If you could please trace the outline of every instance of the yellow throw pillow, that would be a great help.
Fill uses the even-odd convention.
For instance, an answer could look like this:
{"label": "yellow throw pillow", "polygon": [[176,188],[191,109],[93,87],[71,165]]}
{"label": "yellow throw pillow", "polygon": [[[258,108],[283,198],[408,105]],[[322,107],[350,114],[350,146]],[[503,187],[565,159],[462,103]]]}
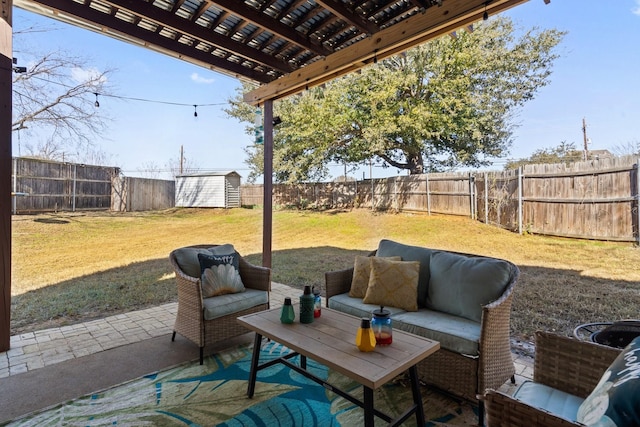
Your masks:
{"label": "yellow throw pillow", "polygon": [[373,304],[400,308],[406,311],[418,311],[417,298],[417,291],[420,268],[420,262],[416,261],[397,261],[380,258],[371,258],[371,270],[369,284],[363,302],[369,304]]}
{"label": "yellow throw pillow", "polygon": [[[355,258],[353,275],[351,287],[349,292],[349,296],[359,298],[364,298],[369,283],[371,266],[370,260],[376,257],[362,256],[356,256]],[[402,257],[398,256],[386,257],[389,259],[400,261]]]}

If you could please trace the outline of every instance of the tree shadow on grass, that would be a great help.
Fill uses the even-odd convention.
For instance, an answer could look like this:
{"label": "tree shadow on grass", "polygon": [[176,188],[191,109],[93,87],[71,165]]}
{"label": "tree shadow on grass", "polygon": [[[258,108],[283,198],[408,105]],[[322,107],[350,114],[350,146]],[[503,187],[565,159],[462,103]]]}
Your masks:
{"label": "tree shadow on grass", "polygon": [[[78,323],[121,313],[150,307],[177,301],[177,296],[172,268],[168,257],[134,263],[71,279],[11,297],[11,335],[38,330]],[[277,251],[272,253],[272,280],[302,289],[303,285],[324,286],[324,272],[351,267],[355,256],[364,252],[331,247],[315,247]],[[253,264],[262,265],[262,254],[249,254],[244,257]]]}
{"label": "tree shadow on grass", "polygon": [[[132,264],[72,279],[12,297],[12,334],[77,323],[120,313],[159,305],[177,300],[173,271],[167,257]],[[536,330],[554,331],[569,336],[576,326],[585,323],[620,320],[640,317],[640,283],[636,281],[615,280],[585,275],[581,271],[520,265],[521,274],[515,287],[511,319],[512,336],[529,341]],[[327,246],[274,251],[272,255],[272,280],[300,289],[306,284],[324,289],[324,273],[352,267],[356,255],[367,255],[369,251],[353,250]],[[251,264],[262,265],[262,254],[242,254]]]}

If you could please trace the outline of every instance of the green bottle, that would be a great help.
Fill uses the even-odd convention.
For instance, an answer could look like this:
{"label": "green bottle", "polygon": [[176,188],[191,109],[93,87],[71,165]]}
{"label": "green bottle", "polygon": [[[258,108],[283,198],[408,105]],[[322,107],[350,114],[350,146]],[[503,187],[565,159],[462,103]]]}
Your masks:
{"label": "green bottle", "polygon": [[284,301],[284,305],[282,307],[280,319],[282,323],[287,324],[292,324],[295,319],[295,314],[294,309],[292,305],[291,298],[286,297]]}
{"label": "green bottle", "polygon": [[300,296],[300,323],[312,323],[314,319],[314,312],[315,300],[314,296],[311,291],[311,286],[305,284],[303,295]]}

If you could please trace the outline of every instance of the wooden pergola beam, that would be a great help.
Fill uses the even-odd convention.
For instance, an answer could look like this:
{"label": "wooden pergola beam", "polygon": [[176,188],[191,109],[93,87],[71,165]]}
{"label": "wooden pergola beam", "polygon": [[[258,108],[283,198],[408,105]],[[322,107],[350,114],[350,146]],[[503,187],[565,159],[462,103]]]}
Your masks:
{"label": "wooden pergola beam", "polygon": [[450,33],[456,29],[481,20],[485,10],[491,14],[498,13],[527,1],[528,0],[495,0],[488,4],[483,0],[468,0],[455,3],[444,2],[442,7],[433,6],[427,9],[425,13],[416,15],[377,33],[376,34],[298,70],[260,87],[244,96],[245,102],[256,105],[268,99],[275,100],[289,96],[361,68],[372,62],[373,58],[381,59],[401,52],[439,36]]}

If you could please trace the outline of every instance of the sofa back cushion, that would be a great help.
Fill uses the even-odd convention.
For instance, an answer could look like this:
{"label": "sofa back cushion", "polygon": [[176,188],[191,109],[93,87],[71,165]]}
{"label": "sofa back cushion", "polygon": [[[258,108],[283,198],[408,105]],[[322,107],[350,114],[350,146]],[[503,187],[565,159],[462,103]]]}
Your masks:
{"label": "sofa back cushion", "polygon": [[442,251],[434,251],[430,258],[430,278],[426,303],[427,308],[444,312],[480,322],[482,314],[482,307],[499,298],[507,287],[511,274],[511,265],[505,261],[491,258],[468,256]]}
{"label": "sofa back cushion", "polygon": [[394,241],[383,239],[380,242],[375,256],[382,257],[400,256],[403,261],[416,261],[420,262],[420,267],[417,292],[417,301],[418,307],[425,307],[425,301],[427,297],[428,288],[430,280],[430,259],[431,255],[435,250],[421,247],[402,244]]}

